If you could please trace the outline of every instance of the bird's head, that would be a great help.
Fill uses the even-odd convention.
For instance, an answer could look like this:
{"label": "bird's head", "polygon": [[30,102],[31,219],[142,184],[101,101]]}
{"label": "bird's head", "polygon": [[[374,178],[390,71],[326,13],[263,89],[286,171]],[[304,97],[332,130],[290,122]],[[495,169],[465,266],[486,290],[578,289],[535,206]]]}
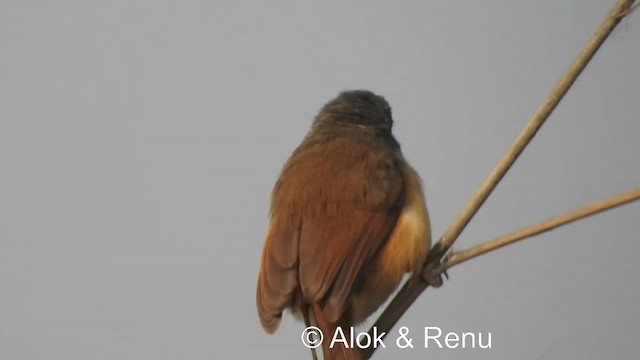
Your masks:
{"label": "bird's head", "polygon": [[390,131],[393,124],[393,120],[391,112],[391,108],[387,101],[381,96],[367,90],[351,90],[341,92],[338,96],[330,101],[321,109],[313,124],[346,125],[352,125],[380,130]]}

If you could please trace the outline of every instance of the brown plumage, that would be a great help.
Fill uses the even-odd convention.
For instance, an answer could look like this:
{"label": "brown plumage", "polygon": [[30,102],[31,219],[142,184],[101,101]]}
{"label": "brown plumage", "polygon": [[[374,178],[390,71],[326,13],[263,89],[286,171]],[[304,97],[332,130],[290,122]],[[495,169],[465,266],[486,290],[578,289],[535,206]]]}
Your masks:
{"label": "brown plumage", "polygon": [[367,90],[345,91],[324,106],[315,119],[310,131],[286,163],[272,193],[270,223],[264,243],[257,287],[257,310],[262,325],[269,334],[277,330],[283,310],[288,308],[300,319],[303,311],[311,311],[313,321],[325,334],[323,349],[325,359],[360,359],[357,349],[346,349],[340,346],[331,349],[327,346],[337,326],[341,326],[348,335],[348,327],[361,323],[382,304],[397,286],[406,272],[420,270],[430,246],[430,226],[419,176],[403,157],[398,143],[391,133],[392,123],[391,110],[385,99]]}

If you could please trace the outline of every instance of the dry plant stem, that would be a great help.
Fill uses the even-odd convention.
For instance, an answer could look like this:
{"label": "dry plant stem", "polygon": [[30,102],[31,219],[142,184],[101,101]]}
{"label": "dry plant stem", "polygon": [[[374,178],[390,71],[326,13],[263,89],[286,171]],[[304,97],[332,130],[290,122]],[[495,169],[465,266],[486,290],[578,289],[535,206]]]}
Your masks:
{"label": "dry plant stem", "polygon": [[515,232],[511,233],[462,251],[451,253],[444,262],[435,269],[438,274],[454,266],[484,254],[521,240],[538,235],[556,228],[599,213],[634,201],[640,200],[640,188],[635,189],[615,196],[548,219],[537,224],[529,226]]}
{"label": "dry plant stem", "polygon": [[555,108],[611,32],[630,8],[634,1],[623,0],[618,2],[563,76],[557,83],[545,100],[526,124],[524,129],[520,132],[510,147],[502,157],[457,217],[445,232],[440,240],[435,246],[437,250],[434,256],[441,256],[448,250],[497,185],[525,148]]}
{"label": "dry plant stem", "polygon": [[[531,118],[509,148],[441,238],[439,242],[435,244],[427,260],[427,266],[435,266],[449,249],[472,218],[525,148],[583,70],[605,40],[624,16],[628,14],[635,0],[619,0],[613,8],[595,33],[550,93],[546,99]],[[378,319],[369,332],[373,334],[373,328],[377,328],[379,332],[388,332],[428,285],[418,277],[414,276],[406,283]],[[371,357],[376,348],[363,349],[363,357],[367,359]]]}
{"label": "dry plant stem", "polygon": [[[640,200],[640,187],[615,196],[551,218],[534,225],[529,226],[510,234],[502,236],[466,250],[455,252],[449,255],[446,260],[433,270],[433,274],[439,274],[452,267],[476,257],[524,239],[552,230],[556,228],[623,205]],[[413,302],[428,286],[420,277],[414,276],[405,284],[400,292],[408,294],[406,298],[395,297],[383,314],[390,318],[399,318],[407,309],[400,307],[401,301]],[[380,331],[389,331],[395,324],[382,328],[384,324],[380,320],[384,318],[382,314],[376,325]],[[362,354],[368,359],[374,352],[370,349],[365,349]]]}

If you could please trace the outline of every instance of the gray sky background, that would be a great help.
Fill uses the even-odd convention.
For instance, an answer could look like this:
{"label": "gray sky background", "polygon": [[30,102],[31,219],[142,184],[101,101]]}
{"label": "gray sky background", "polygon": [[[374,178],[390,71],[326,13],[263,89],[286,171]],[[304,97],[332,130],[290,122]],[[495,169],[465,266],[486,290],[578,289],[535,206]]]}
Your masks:
{"label": "gray sky background", "polygon": [[[302,325],[286,317],[276,335],[266,335],[258,324],[254,301],[258,261],[266,226],[270,191],[284,161],[303,136],[319,108],[343,89],[367,88],[386,96],[393,108],[397,135],[405,154],[423,178],[435,236],[439,237],[613,5],[614,0],[534,1],[245,1],[5,1],[0,1],[0,359],[148,359],[307,358],[309,352],[299,342]],[[442,288],[425,293],[399,323],[410,328],[417,348],[399,351],[391,342],[376,359],[636,359],[640,319],[639,204],[632,204],[487,255],[450,270],[451,279]],[[640,14],[633,15],[619,26],[456,245],[461,249],[559,213],[640,185],[640,100]],[[492,350],[441,350],[420,348],[423,326],[438,326],[447,331],[492,332]]]}

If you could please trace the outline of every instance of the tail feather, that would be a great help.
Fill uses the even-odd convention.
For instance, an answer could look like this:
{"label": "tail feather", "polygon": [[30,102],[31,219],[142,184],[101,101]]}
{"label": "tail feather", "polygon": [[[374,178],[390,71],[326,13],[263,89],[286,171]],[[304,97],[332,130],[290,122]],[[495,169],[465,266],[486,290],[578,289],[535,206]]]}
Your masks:
{"label": "tail feather", "polygon": [[331,347],[331,342],[332,338],[338,327],[341,326],[343,331],[348,338],[349,334],[349,330],[345,322],[340,320],[336,323],[330,323],[325,316],[320,305],[314,304],[312,307],[314,317],[316,325],[322,332],[324,336],[324,341],[322,342],[323,358],[325,360],[362,360],[363,358],[359,348],[348,348],[343,342],[337,342]]}

